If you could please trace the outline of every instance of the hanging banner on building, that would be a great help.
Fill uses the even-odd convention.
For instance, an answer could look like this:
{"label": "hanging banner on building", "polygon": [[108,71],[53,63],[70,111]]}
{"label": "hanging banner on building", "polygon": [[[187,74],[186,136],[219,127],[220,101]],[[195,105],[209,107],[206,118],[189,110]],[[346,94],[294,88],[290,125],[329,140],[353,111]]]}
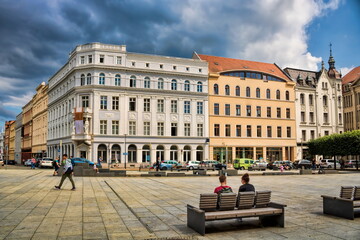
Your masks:
{"label": "hanging banner on building", "polygon": [[84,130],[83,115],[83,108],[81,107],[77,107],[79,108],[75,108],[74,124],[75,126],[75,134],[84,134]]}

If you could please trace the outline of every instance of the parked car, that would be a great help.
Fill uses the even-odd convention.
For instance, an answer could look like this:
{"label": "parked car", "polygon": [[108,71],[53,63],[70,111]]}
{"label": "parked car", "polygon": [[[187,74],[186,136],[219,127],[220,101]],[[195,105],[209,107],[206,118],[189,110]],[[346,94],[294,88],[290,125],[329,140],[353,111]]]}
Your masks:
{"label": "parked car", "polygon": [[[332,159],[322,159],[320,162],[320,166],[324,168],[334,168],[334,160]],[[336,168],[339,169],[341,168],[341,166],[338,160],[336,160]]]}
{"label": "parked car", "polygon": [[72,164],[76,165],[78,163],[87,163],[91,166],[95,165],[93,164],[95,163],[87,159],[83,158],[71,158],[71,160]]}
{"label": "parked car", "polygon": [[253,165],[254,161],[253,159],[242,158],[238,158],[234,160],[234,164],[233,165],[235,169],[239,169],[243,170],[247,169]]}
{"label": "parked car", "polygon": [[24,163],[25,166],[31,166],[32,159],[27,159]]}
{"label": "parked car", "polygon": [[182,164],[174,160],[168,160],[161,162],[164,164],[168,164],[172,165],[172,168],[177,168],[182,166]]}
{"label": "parked car", "polygon": [[287,169],[294,169],[295,167],[293,163],[294,162],[288,161],[290,160],[287,160],[283,161],[284,166],[287,167],[289,168]]}
{"label": "parked car", "polygon": [[296,168],[301,169],[304,167],[306,169],[311,169],[312,167],[312,162],[310,160],[302,159],[303,160],[299,160],[296,164]]}
{"label": "parked car", "polygon": [[[345,163],[345,168],[355,168],[356,166],[356,160],[346,160]],[[360,162],[357,163],[360,165]]]}
{"label": "parked car", "polygon": [[198,169],[201,162],[199,161],[189,161],[188,163],[187,161],[186,167],[191,170],[196,169]]}
{"label": "parked car", "polygon": [[221,163],[215,160],[204,160],[202,164],[207,167],[215,167],[216,171],[217,170],[227,169],[227,168],[226,164]]}
{"label": "parked car", "polygon": [[266,168],[268,164],[266,161],[260,160],[255,160],[253,164],[254,166],[261,167],[265,167]]}
{"label": "parked car", "polygon": [[41,158],[43,159],[39,160],[39,166],[40,168],[47,167],[53,167],[53,159],[51,158]]}

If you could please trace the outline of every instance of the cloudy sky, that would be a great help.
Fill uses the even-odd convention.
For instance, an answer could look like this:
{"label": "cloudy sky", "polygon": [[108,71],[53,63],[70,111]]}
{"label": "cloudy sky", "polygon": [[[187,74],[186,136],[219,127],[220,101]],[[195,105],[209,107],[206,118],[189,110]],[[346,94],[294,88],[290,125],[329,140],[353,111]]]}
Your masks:
{"label": "cloudy sky", "polygon": [[128,51],[184,57],[191,57],[192,52],[258,61],[274,62],[283,67],[294,67],[318,70],[322,59],[327,62],[329,55],[329,43],[332,42],[336,66],[344,74],[353,67],[360,65],[360,1],[356,0],[193,0],[50,0],[0,0],[0,123],[2,127],[5,120],[14,119],[24,105],[33,95],[38,84],[49,79],[67,60],[68,54],[76,45],[92,42],[101,42],[113,44],[126,44]]}

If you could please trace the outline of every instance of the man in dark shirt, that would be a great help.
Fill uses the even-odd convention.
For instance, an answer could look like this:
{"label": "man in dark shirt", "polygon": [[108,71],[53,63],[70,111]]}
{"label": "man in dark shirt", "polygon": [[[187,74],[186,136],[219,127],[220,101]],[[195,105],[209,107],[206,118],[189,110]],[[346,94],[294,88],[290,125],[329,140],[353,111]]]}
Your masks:
{"label": "man in dark shirt", "polygon": [[241,181],[243,185],[240,186],[239,191],[240,192],[247,192],[251,191],[255,192],[255,187],[251,184],[249,184],[250,178],[249,179],[249,174],[247,173],[245,173],[242,177]]}

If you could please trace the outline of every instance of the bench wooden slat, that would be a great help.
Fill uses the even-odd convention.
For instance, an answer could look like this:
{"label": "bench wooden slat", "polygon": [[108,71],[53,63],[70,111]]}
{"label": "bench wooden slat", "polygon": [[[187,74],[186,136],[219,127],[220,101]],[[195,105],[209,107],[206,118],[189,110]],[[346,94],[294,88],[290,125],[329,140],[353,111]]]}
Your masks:
{"label": "bench wooden slat", "polygon": [[340,197],[340,198],[351,199],[352,199],[353,195],[354,187],[352,186],[341,186]]}
{"label": "bench wooden slat", "polygon": [[282,209],[268,207],[266,208],[255,208],[251,209],[235,210],[226,211],[208,212],[205,213],[205,219],[208,220],[225,219],[229,218],[252,217],[267,215],[280,214],[284,213]]}
{"label": "bench wooden slat", "polygon": [[215,210],[217,207],[217,201],[218,195],[214,193],[210,193],[212,194],[200,194],[200,199],[199,208],[203,210]]}
{"label": "bench wooden slat", "polygon": [[353,199],[356,200],[360,200],[360,186],[355,186],[354,192],[353,195]]}
{"label": "bench wooden slat", "polygon": [[235,208],[236,204],[236,193],[222,193],[219,195],[218,202],[219,210],[233,210]]}
{"label": "bench wooden slat", "polygon": [[353,204],[354,208],[359,208],[360,206],[360,200],[356,200],[358,201],[354,201]]}
{"label": "bench wooden slat", "polygon": [[253,207],[254,206],[255,196],[255,192],[239,192],[238,195],[237,201],[237,205],[238,209],[248,209]]}

